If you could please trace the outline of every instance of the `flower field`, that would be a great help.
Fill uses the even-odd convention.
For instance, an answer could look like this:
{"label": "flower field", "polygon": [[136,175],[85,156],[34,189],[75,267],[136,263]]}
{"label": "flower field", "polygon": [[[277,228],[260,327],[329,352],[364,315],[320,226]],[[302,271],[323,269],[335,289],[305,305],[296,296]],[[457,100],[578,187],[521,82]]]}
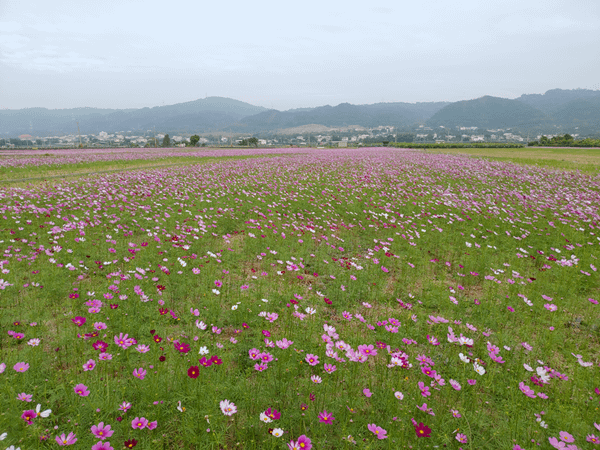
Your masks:
{"label": "flower field", "polygon": [[[0,448],[28,450],[70,446],[74,449],[388,449],[420,448],[489,449],[591,449],[600,446],[600,231],[600,178],[584,174],[411,150],[374,148],[357,150],[259,149],[253,159],[229,159],[173,168],[128,171],[24,188],[0,187]],[[64,156],[74,163],[91,159],[83,153]],[[29,163],[9,161],[0,164],[26,170]],[[231,150],[214,150],[210,157],[232,157]],[[38,174],[43,164],[32,154],[31,169]]]}

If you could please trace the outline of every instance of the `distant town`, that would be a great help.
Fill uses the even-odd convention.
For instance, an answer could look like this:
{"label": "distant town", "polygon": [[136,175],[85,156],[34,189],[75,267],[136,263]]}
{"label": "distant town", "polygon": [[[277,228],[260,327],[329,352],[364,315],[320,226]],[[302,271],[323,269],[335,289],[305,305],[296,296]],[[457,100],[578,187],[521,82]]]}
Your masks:
{"label": "distant town", "polygon": [[[340,129],[326,134],[308,133],[262,137],[258,134],[251,135],[233,134],[201,134],[192,139],[193,135],[173,135],[149,130],[145,133],[126,131],[113,133],[101,132],[97,134],[73,134],[58,136],[33,136],[25,134],[16,138],[0,139],[0,148],[72,148],[81,146],[87,148],[128,147],[132,148],[210,146],[234,146],[257,145],[263,147],[298,146],[348,147],[365,146],[385,142],[436,143],[468,143],[486,142],[509,143],[526,143],[532,140],[539,140],[543,135],[523,136],[508,129],[480,129],[476,127],[457,126],[452,129],[441,126],[435,129],[422,125],[409,132],[405,131],[400,132],[392,126],[382,126],[371,128]],[[572,134],[573,138],[577,138],[579,134]],[[555,135],[548,134],[549,139]]]}

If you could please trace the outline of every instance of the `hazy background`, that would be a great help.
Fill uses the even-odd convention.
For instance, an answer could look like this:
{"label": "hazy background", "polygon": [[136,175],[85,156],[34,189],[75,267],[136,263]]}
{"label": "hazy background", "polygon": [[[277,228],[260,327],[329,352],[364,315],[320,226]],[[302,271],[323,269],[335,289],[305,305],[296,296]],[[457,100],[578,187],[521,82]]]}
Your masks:
{"label": "hazy background", "polygon": [[284,109],[344,103],[458,101],[487,95],[514,98],[524,93],[541,93],[554,88],[570,89],[577,88],[600,89],[600,3],[596,0],[510,0],[488,3],[473,0],[412,2],[378,1],[228,2],[129,0],[0,0],[0,108],[23,108],[27,107],[68,108],[74,107],[135,108],[183,102],[210,96],[230,97],[269,108]]}

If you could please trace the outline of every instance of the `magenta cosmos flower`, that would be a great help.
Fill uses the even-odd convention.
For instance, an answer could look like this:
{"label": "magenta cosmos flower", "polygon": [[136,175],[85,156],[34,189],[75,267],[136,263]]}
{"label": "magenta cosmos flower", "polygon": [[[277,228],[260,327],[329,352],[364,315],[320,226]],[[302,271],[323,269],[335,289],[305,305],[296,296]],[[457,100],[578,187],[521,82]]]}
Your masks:
{"label": "magenta cosmos flower", "polygon": [[86,371],[90,371],[94,369],[96,365],[95,361],[92,359],[91,358],[88,362],[83,365],[83,370]]}
{"label": "magenta cosmos flower", "polygon": [[318,419],[319,417],[319,422],[324,423],[331,424],[335,419],[332,415],[332,413],[327,413],[327,411],[325,410],[319,414]]}
{"label": "magenta cosmos flower", "polygon": [[59,446],[63,446],[72,445],[77,441],[76,435],[72,432],[71,431],[67,437],[64,433],[60,436],[56,436],[55,439]]}
{"label": "magenta cosmos flower", "polygon": [[142,417],[141,418],[137,417],[132,420],[131,424],[133,429],[141,429],[145,428],[148,424],[148,420],[146,418]]}
{"label": "magenta cosmos flower", "polygon": [[375,434],[378,439],[385,439],[389,436],[386,436],[387,432],[386,430],[380,427],[375,424],[368,424],[367,426],[369,431],[370,431]]}
{"label": "magenta cosmos flower", "polygon": [[74,323],[79,327],[86,323],[86,318],[81,316],[76,316],[76,317],[72,319],[73,323]]}
{"label": "magenta cosmos flower", "polygon": [[24,362],[19,362],[14,365],[13,369],[18,372],[25,372],[28,370],[29,366],[29,364]]}
{"label": "magenta cosmos flower", "polygon": [[91,450],[114,450],[114,449],[110,444],[110,442],[105,442],[104,444],[101,440],[91,447]]}
{"label": "magenta cosmos flower", "polygon": [[111,426],[106,424],[106,427],[102,421],[98,425],[94,425],[91,427],[91,431],[94,435],[102,440],[103,440],[112,436],[114,432],[115,431],[111,430]]}
{"label": "magenta cosmos flower", "polygon": [[87,397],[90,393],[90,392],[87,387],[83,384],[79,384],[74,387],[74,391],[79,395],[83,397]]}
{"label": "magenta cosmos flower", "polygon": [[295,443],[292,439],[288,445],[288,449],[291,450],[311,450],[312,448],[312,444],[310,439],[304,435],[301,435]]}
{"label": "magenta cosmos flower", "polygon": [[24,411],[21,417],[29,425],[33,424],[33,419],[37,417],[36,412],[33,410],[27,410],[25,411]]}

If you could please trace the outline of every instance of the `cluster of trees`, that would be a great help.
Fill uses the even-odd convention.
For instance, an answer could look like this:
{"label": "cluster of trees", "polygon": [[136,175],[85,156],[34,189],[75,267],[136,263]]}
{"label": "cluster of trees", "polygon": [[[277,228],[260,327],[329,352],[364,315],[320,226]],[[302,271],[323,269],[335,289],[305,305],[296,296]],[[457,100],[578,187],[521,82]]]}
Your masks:
{"label": "cluster of trees", "polygon": [[567,147],[600,147],[600,139],[596,139],[588,138],[580,140],[575,140],[574,137],[569,134],[560,135],[549,138],[546,136],[542,136],[539,141],[532,141],[528,143],[528,146],[544,146]]}
{"label": "cluster of trees", "polygon": [[241,147],[242,146],[253,146],[257,147],[258,145],[258,138],[254,137],[250,137],[252,138],[244,139],[240,142]]}
{"label": "cluster of trees", "polygon": [[416,143],[402,142],[396,143],[392,142],[388,143],[385,142],[381,145],[403,148],[474,148],[523,148],[524,144],[508,143],[438,143]]}

